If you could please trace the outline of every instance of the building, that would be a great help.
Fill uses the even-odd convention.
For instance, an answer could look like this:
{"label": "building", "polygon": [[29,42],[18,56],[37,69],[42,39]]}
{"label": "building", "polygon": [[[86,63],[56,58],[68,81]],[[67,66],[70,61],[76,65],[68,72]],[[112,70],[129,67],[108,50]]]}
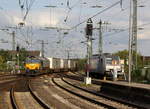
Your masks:
{"label": "building", "polygon": [[[27,56],[40,56],[40,51],[26,51]],[[19,52],[10,50],[9,49],[8,53],[13,54],[11,55],[16,54]]]}
{"label": "building", "polygon": [[141,56],[142,61],[143,65],[150,65],[150,56]]}

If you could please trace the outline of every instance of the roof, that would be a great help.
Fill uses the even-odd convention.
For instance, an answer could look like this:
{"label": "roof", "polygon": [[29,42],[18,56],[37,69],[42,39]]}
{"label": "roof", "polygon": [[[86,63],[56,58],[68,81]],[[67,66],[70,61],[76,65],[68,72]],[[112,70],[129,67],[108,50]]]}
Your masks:
{"label": "roof", "polygon": [[150,56],[141,56],[143,60],[147,60],[150,61]]}
{"label": "roof", "polygon": [[[39,56],[40,55],[40,51],[26,51],[28,56]],[[15,51],[11,51],[13,50],[9,51],[11,50],[7,51],[11,54],[17,54],[19,52]]]}

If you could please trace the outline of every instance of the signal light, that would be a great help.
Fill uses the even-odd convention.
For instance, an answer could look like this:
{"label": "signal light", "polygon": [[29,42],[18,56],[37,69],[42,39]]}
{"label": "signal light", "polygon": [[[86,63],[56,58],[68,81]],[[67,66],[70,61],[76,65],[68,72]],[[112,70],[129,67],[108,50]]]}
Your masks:
{"label": "signal light", "polygon": [[92,36],[93,26],[91,18],[89,20],[88,18],[86,29],[86,35],[88,35]]}
{"label": "signal light", "polygon": [[16,51],[19,52],[20,50],[20,48],[17,44]]}

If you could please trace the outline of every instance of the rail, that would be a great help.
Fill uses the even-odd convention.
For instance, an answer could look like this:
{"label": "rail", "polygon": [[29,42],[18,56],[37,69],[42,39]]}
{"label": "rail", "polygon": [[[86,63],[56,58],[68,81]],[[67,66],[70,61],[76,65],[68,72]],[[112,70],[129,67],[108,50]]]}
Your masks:
{"label": "rail", "polygon": [[62,89],[70,93],[83,99],[90,102],[104,107],[110,109],[118,109],[116,108],[115,108],[109,105],[102,103],[90,98],[79,94],[67,89],[67,88],[64,87],[55,82],[54,78],[52,78],[53,83]]}
{"label": "rail", "polygon": [[[82,88],[74,85],[68,82],[63,79],[62,80],[68,84],[73,86],[74,87],[78,88],[84,91],[86,91],[95,95],[98,96],[104,97],[104,98],[112,100],[123,104],[128,105],[133,107],[142,109],[146,109],[147,108],[139,103],[138,105],[138,103],[130,102],[126,100],[117,98],[118,97],[112,97],[108,95],[102,93],[98,93],[92,92],[88,90]],[[74,76],[70,75],[72,76],[67,75],[66,77],[72,79],[79,81],[83,81],[83,78],[78,76]],[[92,83],[98,85],[102,85],[103,83],[97,80],[92,80]],[[109,90],[111,89],[106,89]],[[115,92],[118,93],[120,92]]]}
{"label": "rail", "polygon": [[98,96],[103,97],[110,100],[118,102],[123,104],[137,108],[142,108],[142,109],[145,107],[142,107],[136,104],[130,103],[126,101],[116,99],[111,97],[104,94],[93,92],[89,90],[82,88],[70,83],[71,82],[69,82],[65,80],[63,79],[65,78],[61,78],[62,80],[63,81],[68,84],[74,87],[84,91],[92,94]]}
{"label": "rail", "polygon": [[14,94],[14,89],[12,87],[10,91],[10,96],[11,102],[13,109],[19,109],[16,102]]}
{"label": "rail", "polygon": [[34,99],[45,109],[51,109],[48,104],[47,104],[39,97],[34,93],[32,87],[31,89],[30,81],[29,79],[28,87],[31,94]]}

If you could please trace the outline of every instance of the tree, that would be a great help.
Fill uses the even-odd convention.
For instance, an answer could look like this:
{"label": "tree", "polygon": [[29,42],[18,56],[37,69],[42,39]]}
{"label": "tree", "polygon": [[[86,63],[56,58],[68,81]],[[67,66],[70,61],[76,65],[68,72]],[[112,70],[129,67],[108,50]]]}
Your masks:
{"label": "tree", "polygon": [[4,63],[4,59],[1,55],[0,57],[0,71],[4,70],[6,67],[6,63]]}
{"label": "tree", "polygon": [[0,52],[0,57],[1,55],[4,61],[4,63],[8,61],[9,60],[11,60],[12,56],[11,55],[8,51],[1,49]]}
{"label": "tree", "polygon": [[125,72],[128,72],[128,50],[122,50],[124,51],[119,51],[113,54],[114,55],[121,57],[119,58],[122,59],[123,59],[125,63],[124,64],[124,68]]}
{"label": "tree", "polygon": [[[140,53],[137,53],[137,69],[133,71],[132,71],[131,75],[132,73],[132,79],[136,81],[141,79],[140,76],[141,78],[140,74],[141,76],[141,68],[143,67],[141,55]],[[125,65],[124,66],[125,68],[125,72],[128,72],[128,56],[129,58],[128,54],[128,50],[122,50],[124,51],[119,51],[113,54],[119,56],[120,58],[125,60]],[[135,56],[135,55],[134,54],[134,56]]]}
{"label": "tree", "polygon": [[2,49],[0,51],[0,69],[1,71],[5,71],[7,68],[7,61],[11,59],[11,57],[10,53],[7,53],[9,52]]}
{"label": "tree", "polygon": [[[6,70],[7,66],[7,62],[10,61],[12,61],[12,54],[15,53],[16,55],[16,59],[18,58],[17,55],[18,52],[19,54],[19,60],[21,68],[23,68],[24,64],[24,60],[25,61],[27,56],[27,52],[25,48],[21,48],[17,53],[15,52],[12,53],[11,51],[1,49],[0,52],[0,70]],[[11,67],[9,67],[9,71],[10,69],[11,71],[12,64],[9,64],[11,65]],[[17,63],[17,60],[16,61],[15,63]]]}
{"label": "tree", "polygon": [[79,59],[78,62],[78,70],[82,71],[85,70],[86,60],[87,59]]}
{"label": "tree", "polygon": [[[120,58],[125,60],[125,65],[129,64],[128,63],[128,58],[129,58],[128,54],[129,54],[128,50],[122,50],[124,51],[119,51],[113,54],[119,56]],[[139,53],[137,53],[137,64],[138,66],[136,67],[141,68],[143,66],[142,63],[141,54]]]}

